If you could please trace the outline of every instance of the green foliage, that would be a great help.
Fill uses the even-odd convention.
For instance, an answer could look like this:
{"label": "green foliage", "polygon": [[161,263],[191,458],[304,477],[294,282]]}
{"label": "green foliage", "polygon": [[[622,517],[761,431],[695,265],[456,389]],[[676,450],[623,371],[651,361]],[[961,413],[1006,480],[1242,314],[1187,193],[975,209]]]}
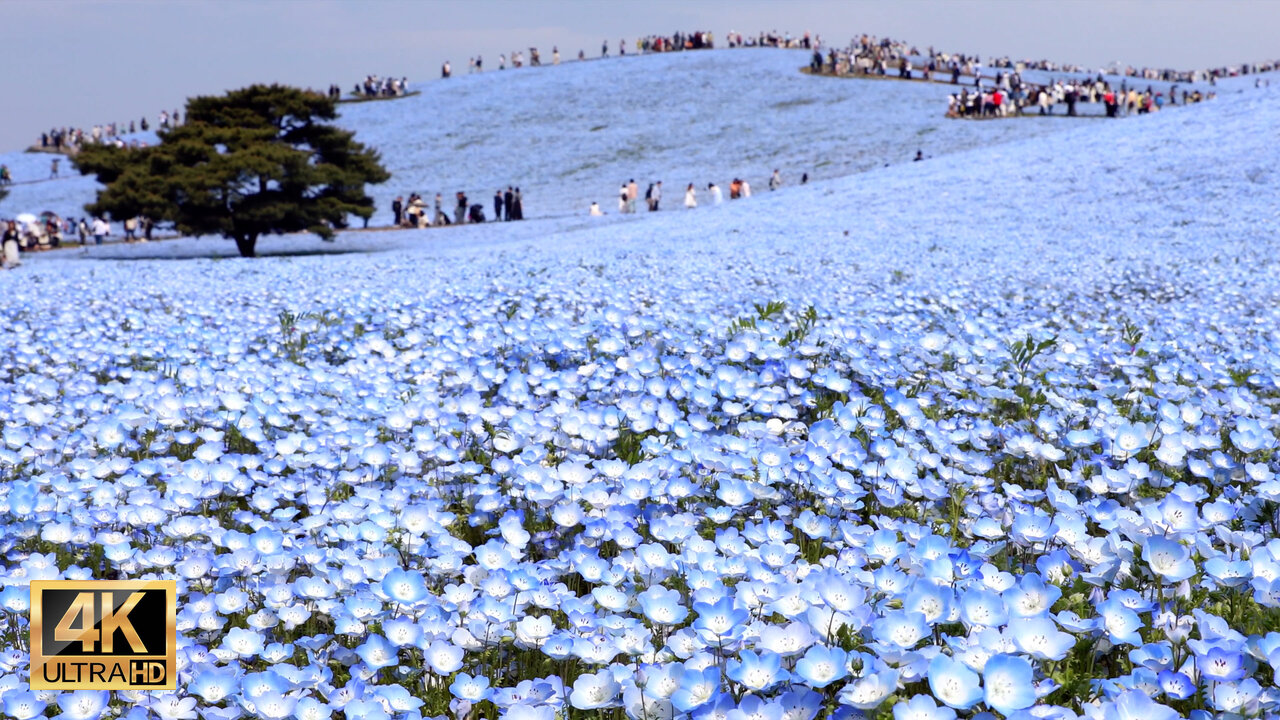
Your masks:
{"label": "green foliage", "polygon": [[817,313],[815,308],[811,304],[783,337],[780,343],[783,346],[788,346],[802,342],[817,323]]}
{"label": "green foliage", "polygon": [[1056,335],[1038,343],[1028,334],[1025,340],[1016,341],[1008,347],[1014,366],[1021,377],[1025,378],[1032,362],[1036,357],[1050,350],[1056,346]]}
{"label": "green foliage", "polygon": [[1122,329],[1122,341],[1132,348],[1136,348],[1140,343],[1144,336],[1144,331],[1136,325],[1126,320]]}
{"label": "green foliage", "polygon": [[248,455],[256,455],[262,452],[255,443],[244,436],[236,425],[229,423],[224,435],[224,445],[228,453]]}
{"label": "green foliage", "polygon": [[375,206],[364,190],[365,184],[382,182],[390,178],[376,152],[355,141],[353,133],[323,122],[336,118],[333,102],[327,96],[278,85],[256,85],[220,96],[198,97],[188,101],[185,124],[161,133],[159,145],[140,149],[121,149],[109,146],[87,146],[75,159],[81,174],[94,174],[106,187],[86,209],[90,214],[125,218],[139,215],[173,223],[180,232],[192,235],[218,234],[235,240],[242,256],[252,257],[260,235],[309,231],[326,238],[345,225],[348,215],[370,218]]}
{"label": "green foliage", "polygon": [[[788,307],[784,301],[770,301],[765,304],[753,303],[755,316],[748,315],[735,319],[727,329],[730,337],[749,331],[760,331],[759,323],[763,321],[767,322],[782,318]],[[806,309],[777,341],[781,346],[789,346],[803,341],[815,326],[818,318],[816,309],[811,304]]]}
{"label": "green foliage", "polygon": [[304,317],[283,309],[278,316],[280,328],[282,348],[290,361],[296,364],[302,365],[302,353],[309,344],[309,334],[300,330],[297,322]]}
{"label": "green foliage", "polygon": [[624,427],[619,430],[618,438],[613,442],[613,451],[616,458],[625,462],[629,465],[635,465],[647,458],[643,448],[643,441],[656,433],[652,430],[647,430],[641,433],[637,433],[629,427]]}

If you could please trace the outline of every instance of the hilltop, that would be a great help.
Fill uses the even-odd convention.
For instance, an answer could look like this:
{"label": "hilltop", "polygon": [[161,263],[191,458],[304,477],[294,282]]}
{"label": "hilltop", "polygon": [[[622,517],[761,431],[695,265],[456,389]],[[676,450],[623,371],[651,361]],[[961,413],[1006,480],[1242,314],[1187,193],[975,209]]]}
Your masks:
{"label": "hilltop", "polygon": [[[1128,120],[944,121],[945,86],[803,77],[789,52],[717,51],[433,82],[407,100],[343,107],[343,121],[382,150],[396,178],[378,193],[466,189],[485,202],[498,185],[521,184],[531,221],[344,234],[332,245],[301,235],[262,240],[263,258],[239,260],[229,242],[197,238],[37,254],[0,277],[0,382],[2,574],[11,585],[65,575],[177,577],[185,672],[176,694],[139,700],[158,707],[287,715],[293,703],[308,716],[462,715],[547,718],[621,704],[632,719],[715,713],[829,715],[921,714],[1067,717],[1274,716],[1280,589],[1275,524],[1280,416],[1280,270],[1276,258],[1280,85]],[[589,218],[585,208],[629,178],[667,181],[667,211]],[[683,210],[679,186],[752,179],[755,197]],[[28,186],[26,202],[72,203],[77,180]],[[13,687],[5,705],[33,708],[44,700]],[[776,166],[790,183],[770,193],[763,182]]]}

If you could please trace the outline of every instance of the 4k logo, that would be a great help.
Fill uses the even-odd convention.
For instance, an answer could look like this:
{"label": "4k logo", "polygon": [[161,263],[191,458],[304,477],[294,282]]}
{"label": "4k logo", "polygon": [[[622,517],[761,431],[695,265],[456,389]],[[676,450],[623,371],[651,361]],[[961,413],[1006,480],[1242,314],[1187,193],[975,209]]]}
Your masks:
{"label": "4k logo", "polygon": [[172,581],[33,581],[31,585],[31,621],[30,632],[31,662],[30,687],[35,690],[107,689],[112,690],[176,690],[176,583]]}

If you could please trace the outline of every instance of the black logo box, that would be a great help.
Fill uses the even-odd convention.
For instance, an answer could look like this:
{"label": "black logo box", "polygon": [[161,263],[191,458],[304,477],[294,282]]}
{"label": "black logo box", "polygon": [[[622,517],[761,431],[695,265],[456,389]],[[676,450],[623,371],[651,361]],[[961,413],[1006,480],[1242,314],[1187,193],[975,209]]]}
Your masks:
{"label": "black logo box", "polygon": [[[65,589],[44,589],[41,593],[44,620],[41,629],[42,653],[45,658],[79,658],[165,655],[170,650],[167,646],[167,603],[166,592],[160,589],[114,590],[95,589],[91,583],[82,590]],[[103,652],[105,638],[99,638],[92,651],[84,651],[80,641],[55,641],[56,627],[70,609],[77,596],[83,593],[92,593],[94,600],[92,620],[95,629],[100,631],[104,596],[111,598],[113,609],[121,607],[134,593],[142,593],[142,597],[128,615],[129,621],[145,647],[144,652],[135,652],[121,630],[117,628],[112,637],[113,651],[109,653]],[[74,627],[80,629],[86,620],[81,612],[74,620]]]}

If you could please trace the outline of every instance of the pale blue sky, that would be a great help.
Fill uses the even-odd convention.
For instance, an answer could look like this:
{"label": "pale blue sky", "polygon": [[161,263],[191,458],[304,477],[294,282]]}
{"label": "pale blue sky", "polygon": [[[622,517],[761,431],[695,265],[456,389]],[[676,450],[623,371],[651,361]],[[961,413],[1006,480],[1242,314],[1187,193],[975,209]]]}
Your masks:
{"label": "pale blue sky", "polygon": [[549,59],[551,45],[558,45],[567,60],[582,49],[594,57],[607,37],[614,52],[619,38],[694,29],[711,30],[719,42],[731,28],[745,34],[770,29],[800,33],[809,30],[843,46],[854,33],[865,32],[949,50],[1100,65],[1113,61],[1185,69],[1280,58],[1280,3],[1269,0],[954,0],[949,2],[917,0],[645,0],[9,0],[0,0],[0,151],[25,147],[52,125],[84,125],[156,116],[161,109],[180,107],[187,96],[214,93],[258,81],[320,87],[336,82],[346,90],[367,73],[407,75],[411,82],[438,77],[444,59],[465,73],[468,56],[483,54],[487,68],[495,68],[498,54],[538,45]]}

